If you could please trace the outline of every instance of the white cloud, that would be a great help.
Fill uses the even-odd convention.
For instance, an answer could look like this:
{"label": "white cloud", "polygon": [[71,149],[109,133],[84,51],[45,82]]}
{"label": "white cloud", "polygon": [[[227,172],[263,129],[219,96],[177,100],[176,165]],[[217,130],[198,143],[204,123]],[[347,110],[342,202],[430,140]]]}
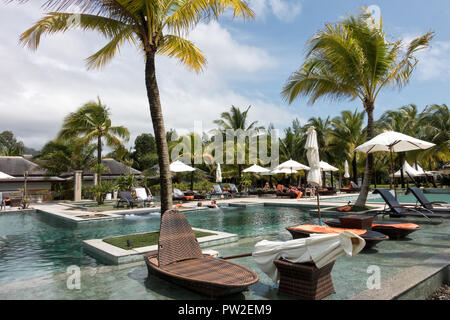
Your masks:
{"label": "white cloud", "polygon": [[[113,123],[117,125],[124,125],[130,129],[132,136],[129,145],[133,143],[136,136],[144,132],[153,132],[144,82],[144,66],[142,56],[135,48],[125,47],[109,66],[100,71],[87,71],[83,60],[100,48],[106,41],[94,33],[73,32],[43,38],[38,52],[31,52],[17,44],[19,34],[34,23],[42,14],[37,6],[2,6],[0,17],[6,27],[0,31],[0,77],[2,84],[0,88],[0,130],[12,130],[27,146],[37,148],[56,136],[64,117],[84,103],[99,96],[111,110]],[[289,124],[295,116],[285,108],[270,103],[264,93],[257,90],[246,91],[247,84],[257,87],[261,78],[277,66],[277,61],[265,49],[241,43],[233,38],[231,34],[217,22],[207,24],[201,24],[189,36],[207,56],[208,66],[204,73],[198,75],[179,65],[176,60],[160,57],[157,61],[157,71],[166,129],[174,128],[181,132],[191,130],[195,120],[203,120],[205,130],[213,126],[212,122],[233,105],[242,108],[252,105],[250,120],[259,120],[263,126],[270,122],[283,127]]]}
{"label": "white cloud", "polygon": [[[417,52],[416,55],[419,61],[417,67],[417,79],[422,81],[439,80],[448,80],[450,77],[450,41],[438,41],[432,40],[429,48],[424,49]],[[406,45],[416,37],[420,35],[413,35],[407,34],[402,37],[402,42]]]}
{"label": "white cloud", "polygon": [[294,20],[297,16],[301,14],[302,10],[302,0],[250,0],[249,6],[255,11],[256,17],[261,19],[265,19],[268,12],[270,12],[274,15],[280,20],[286,22],[290,22]]}

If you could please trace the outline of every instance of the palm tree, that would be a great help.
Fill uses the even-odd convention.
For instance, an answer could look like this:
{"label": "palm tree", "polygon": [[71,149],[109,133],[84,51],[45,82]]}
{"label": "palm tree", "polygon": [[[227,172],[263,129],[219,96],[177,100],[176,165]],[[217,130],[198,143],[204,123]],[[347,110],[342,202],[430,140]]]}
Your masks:
{"label": "palm tree", "polygon": [[[248,124],[248,113],[251,107],[250,105],[245,111],[242,111],[238,108],[232,105],[229,112],[223,112],[220,119],[212,121],[219,126],[219,132],[226,136],[226,130],[232,130],[234,134],[236,131],[240,130],[244,133],[247,133],[251,130],[259,131],[265,128],[261,126],[257,126],[258,121],[254,121]],[[237,138],[238,137],[234,136],[235,142],[234,141],[235,150],[234,150],[236,154],[237,149],[242,149],[246,150],[248,145],[246,142],[244,146],[237,146]],[[238,176],[240,180],[242,171],[242,164],[238,163]]]}
{"label": "palm tree", "polygon": [[128,141],[130,135],[128,129],[122,126],[112,126],[111,122],[109,109],[101,103],[100,98],[96,101],[91,101],[85,104],[76,111],[69,114],[64,120],[63,126],[58,135],[58,139],[73,141],[73,140],[82,145],[87,145],[94,141],[97,147],[97,166],[101,166],[102,160],[102,154],[103,140],[105,141],[107,146],[116,148],[123,145],[120,139],[121,138]]}
{"label": "palm tree", "polygon": [[76,170],[87,170],[93,166],[95,158],[94,154],[97,147],[95,144],[86,145],[78,144],[74,141],[56,139],[45,144],[37,157],[37,160],[41,167],[49,174],[58,176],[64,173]]}
{"label": "palm tree", "polygon": [[444,104],[440,105],[435,104],[426,107],[419,120],[419,126],[423,133],[423,139],[424,139],[437,145],[429,150],[426,150],[419,155],[422,159],[429,158],[430,162],[441,163],[441,164],[447,162],[450,157],[450,114],[448,106]]}
{"label": "palm tree", "polygon": [[[184,37],[202,20],[218,19],[226,9],[230,8],[234,9],[234,17],[253,18],[254,13],[243,0],[140,0],[47,0],[43,8],[52,11],[21,35],[21,42],[34,50],[39,46],[41,35],[46,34],[52,34],[73,29],[92,30],[97,31],[110,41],[97,52],[87,58],[88,68],[100,68],[112,60],[119,51],[120,47],[125,43],[133,44],[145,56],[145,80],[150,110],[159,158],[161,194],[161,213],[172,208],[172,196],[171,177],[169,169],[170,163],[164,123],[156,72],[155,58],[157,54],[176,58],[189,68],[198,72],[204,69],[206,60],[201,51],[189,40]],[[74,15],[65,11],[75,4],[81,9],[81,14]],[[20,3],[25,1],[21,0],[14,0]]]}
{"label": "palm tree", "polygon": [[[388,110],[382,115],[378,121],[379,127],[385,129],[402,133],[407,135],[414,136],[418,136],[418,125],[419,115],[417,106],[413,104],[409,104],[411,105],[401,107],[397,110]],[[406,157],[406,152],[401,152],[398,157],[399,161],[399,166],[402,167]],[[401,174],[400,180],[402,188],[405,188],[405,183],[403,170],[400,170]]]}
{"label": "palm tree", "polygon": [[[339,100],[345,98],[353,100],[360,99],[367,114],[367,139],[374,138],[374,119],[373,115],[376,99],[385,87],[390,86],[403,87],[408,83],[418,62],[415,53],[421,49],[426,48],[433,37],[433,33],[429,32],[412,40],[405,48],[401,40],[393,42],[388,41],[383,30],[382,22],[374,25],[371,14],[361,14],[357,17],[351,16],[338,23],[326,25],[324,29],[317,32],[308,42],[308,50],[305,61],[298,71],[294,72],[289,78],[282,91],[282,95],[291,103],[300,96],[310,96],[309,103],[314,104],[319,98],[327,98],[331,100]],[[373,154],[368,154],[366,161],[366,166],[362,188],[356,204],[358,206],[365,206],[370,184],[373,164]]]}
{"label": "palm tree", "polygon": [[[178,152],[178,157],[186,159],[189,159],[190,164],[193,168],[200,158],[202,159],[205,157],[211,158],[211,155],[203,152],[204,148],[204,142],[198,134],[194,133],[188,133],[190,134],[181,137],[177,140],[169,143],[169,151],[172,152],[176,148]],[[191,171],[190,176],[190,190],[192,191],[194,188],[194,177],[195,171]]]}
{"label": "palm tree", "polygon": [[333,130],[330,130],[331,141],[329,145],[333,157],[337,154],[343,154],[343,159],[351,159],[352,167],[352,180],[357,182],[357,153],[353,152],[355,148],[364,142],[365,138],[365,134],[363,125],[364,121],[365,113],[364,111],[359,112],[356,110],[353,112],[347,110],[341,112],[340,116],[335,117],[331,122]]}

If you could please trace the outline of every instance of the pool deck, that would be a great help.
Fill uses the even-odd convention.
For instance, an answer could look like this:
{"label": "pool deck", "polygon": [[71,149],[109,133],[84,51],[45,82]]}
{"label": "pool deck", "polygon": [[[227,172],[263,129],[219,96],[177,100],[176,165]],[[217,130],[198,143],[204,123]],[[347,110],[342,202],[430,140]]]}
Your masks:
{"label": "pool deck", "polygon": [[[135,214],[135,215],[152,213],[156,214],[160,214],[160,206],[129,209],[107,210],[99,212],[86,211],[68,202],[46,202],[48,203],[33,204],[31,209],[38,210],[54,216],[63,220],[75,223],[83,223],[102,220],[122,219],[124,215]],[[296,199],[275,198],[267,197],[241,197],[243,198],[219,199],[216,200],[219,206],[247,207],[257,205],[265,205],[284,206],[313,209],[317,207],[317,200],[308,198]],[[339,194],[335,196],[326,196],[320,197],[321,208],[327,207],[340,206],[344,203],[341,201],[333,201],[333,198],[337,200],[343,196],[348,196],[348,194]],[[179,208],[180,211],[204,210],[208,209],[206,206],[198,207],[198,201],[189,202],[183,203],[183,207]],[[379,203],[371,203],[372,206],[382,209],[384,204]],[[199,201],[205,203],[207,201]]]}

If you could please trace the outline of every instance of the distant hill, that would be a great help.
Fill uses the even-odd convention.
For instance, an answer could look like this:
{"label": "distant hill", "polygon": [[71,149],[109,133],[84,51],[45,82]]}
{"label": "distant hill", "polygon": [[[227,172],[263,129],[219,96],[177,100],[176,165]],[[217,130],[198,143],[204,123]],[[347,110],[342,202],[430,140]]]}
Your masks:
{"label": "distant hill", "polygon": [[34,156],[38,155],[40,151],[38,150],[36,150],[32,148],[24,147],[24,154],[26,155],[30,155]]}

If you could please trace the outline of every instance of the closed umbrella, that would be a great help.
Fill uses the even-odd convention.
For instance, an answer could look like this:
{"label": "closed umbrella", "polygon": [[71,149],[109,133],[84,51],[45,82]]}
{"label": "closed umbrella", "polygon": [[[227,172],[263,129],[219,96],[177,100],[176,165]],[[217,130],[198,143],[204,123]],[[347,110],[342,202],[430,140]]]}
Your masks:
{"label": "closed umbrella", "polygon": [[216,174],[216,182],[221,183],[222,181],[222,175],[220,163],[217,163]]}
{"label": "closed umbrella", "polygon": [[[354,151],[362,152],[367,153],[372,153],[378,151],[390,152],[391,171],[392,175],[391,186],[394,181],[394,175],[392,153],[395,152],[405,152],[415,150],[423,150],[428,149],[436,145],[435,144],[421,140],[415,138],[404,134],[393,131],[385,131],[385,132],[368,141],[360,146],[357,147]],[[396,198],[397,196],[396,187],[394,183],[394,192]]]}
{"label": "closed umbrella", "polygon": [[[309,184],[316,187],[320,186],[322,181],[321,180],[320,159],[319,154],[317,138],[317,134],[314,127],[312,126],[307,129],[307,138],[305,147],[307,151],[308,162],[310,169],[307,176],[307,180]],[[320,209],[320,203],[319,194],[317,191],[316,193],[318,208],[319,224],[321,227],[322,223]]]}
{"label": "closed umbrella", "polygon": [[349,169],[348,161],[346,159],[344,166],[345,173],[344,174],[344,178],[348,178],[346,179],[350,178]]}

